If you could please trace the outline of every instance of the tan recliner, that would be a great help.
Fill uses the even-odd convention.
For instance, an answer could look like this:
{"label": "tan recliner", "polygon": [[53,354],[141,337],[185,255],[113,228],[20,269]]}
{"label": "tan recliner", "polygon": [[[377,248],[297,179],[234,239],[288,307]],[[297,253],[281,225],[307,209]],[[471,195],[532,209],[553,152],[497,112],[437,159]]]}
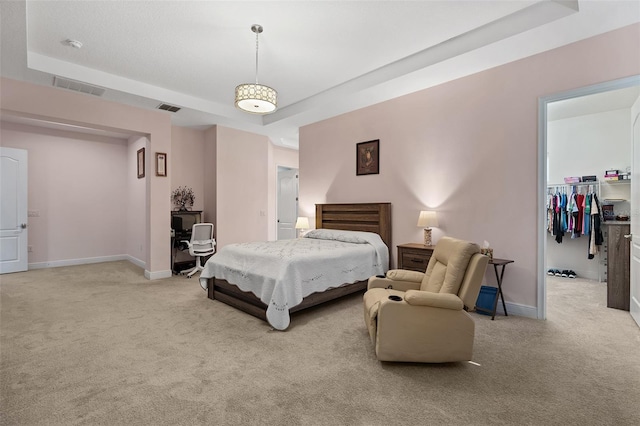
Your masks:
{"label": "tan recliner", "polygon": [[489,258],[481,254],[478,244],[443,236],[437,243],[425,273],[405,270],[389,270],[385,278],[371,277],[368,283],[368,289],[364,296],[364,317],[378,359],[382,361],[423,362],[435,363],[472,360],[475,326],[474,319],[465,311],[474,309]]}

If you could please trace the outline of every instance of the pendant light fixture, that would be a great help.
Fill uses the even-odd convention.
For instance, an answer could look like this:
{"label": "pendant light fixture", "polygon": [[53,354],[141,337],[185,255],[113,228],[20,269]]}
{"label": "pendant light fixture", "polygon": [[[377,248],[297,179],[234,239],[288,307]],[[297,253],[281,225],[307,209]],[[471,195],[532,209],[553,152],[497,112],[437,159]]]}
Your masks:
{"label": "pendant light fixture", "polygon": [[256,78],[255,83],[250,83],[238,85],[235,90],[235,105],[240,109],[247,112],[257,114],[266,114],[274,112],[277,107],[277,92],[272,88],[258,83],[258,35],[264,30],[261,25],[255,24],[250,28],[256,35]]}

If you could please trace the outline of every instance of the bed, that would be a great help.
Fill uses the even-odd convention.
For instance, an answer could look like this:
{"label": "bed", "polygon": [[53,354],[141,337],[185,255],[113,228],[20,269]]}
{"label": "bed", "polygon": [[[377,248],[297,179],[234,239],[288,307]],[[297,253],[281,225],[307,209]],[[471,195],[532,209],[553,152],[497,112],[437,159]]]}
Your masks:
{"label": "bed", "polygon": [[[316,204],[316,230],[311,231],[302,239],[227,245],[208,260],[200,277],[200,283],[207,291],[208,298],[222,302],[266,321],[275,329],[284,330],[289,326],[290,314],[346,295],[365,290],[369,276],[386,272],[389,266],[391,239],[391,203],[353,203],[349,204]],[[350,261],[346,256],[355,256]]]}

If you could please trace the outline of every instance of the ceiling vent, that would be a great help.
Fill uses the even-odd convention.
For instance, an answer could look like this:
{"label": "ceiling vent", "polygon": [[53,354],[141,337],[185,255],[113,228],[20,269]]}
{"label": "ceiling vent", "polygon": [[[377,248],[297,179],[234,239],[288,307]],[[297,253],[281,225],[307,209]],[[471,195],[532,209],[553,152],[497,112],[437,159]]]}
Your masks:
{"label": "ceiling vent", "polygon": [[158,109],[168,111],[174,113],[180,110],[181,108],[179,107],[164,103],[162,103],[156,108]]}
{"label": "ceiling vent", "polygon": [[84,93],[90,94],[96,96],[102,96],[106,91],[104,88],[73,80],[59,77],[55,75],[53,82],[53,86],[57,87]]}

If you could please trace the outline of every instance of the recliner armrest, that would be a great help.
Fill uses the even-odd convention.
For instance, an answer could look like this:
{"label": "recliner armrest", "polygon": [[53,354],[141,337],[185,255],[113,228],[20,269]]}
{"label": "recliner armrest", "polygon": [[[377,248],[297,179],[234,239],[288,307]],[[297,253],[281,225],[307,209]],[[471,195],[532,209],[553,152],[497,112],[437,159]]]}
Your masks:
{"label": "recliner armrest", "polygon": [[420,288],[420,283],[413,282],[409,281],[398,281],[392,280],[388,278],[382,278],[375,276],[369,278],[368,285],[367,289],[378,288],[390,288],[396,290],[403,291],[412,290],[416,290]]}
{"label": "recliner armrest", "polygon": [[442,293],[438,293],[416,290],[408,290],[405,294],[404,299],[408,304],[413,305],[427,306],[446,309],[457,310],[463,310],[464,305],[461,299],[456,294]]}
{"label": "recliner armrest", "polygon": [[415,271],[399,269],[395,269],[393,270],[389,270],[386,274],[386,278],[396,281],[404,281],[409,282],[422,283],[425,275],[424,273]]}

